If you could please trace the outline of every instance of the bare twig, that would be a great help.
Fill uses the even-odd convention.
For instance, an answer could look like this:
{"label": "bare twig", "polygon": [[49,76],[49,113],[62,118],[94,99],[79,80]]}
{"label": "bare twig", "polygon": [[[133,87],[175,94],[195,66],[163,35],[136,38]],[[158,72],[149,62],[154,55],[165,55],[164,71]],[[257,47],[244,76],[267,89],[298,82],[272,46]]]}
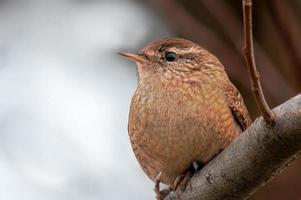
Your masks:
{"label": "bare twig", "polygon": [[275,115],[270,109],[265,99],[260,82],[260,76],[257,70],[254,55],[253,43],[252,30],[252,0],[242,0],[243,1],[243,5],[244,27],[244,44],[243,51],[244,55],[249,71],[252,88],[252,90],[254,93],[257,104],[265,120],[269,123],[271,123],[275,121]]}
{"label": "bare twig", "polygon": [[298,95],[274,109],[273,109],[277,116],[275,120],[275,124],[272,126],[266,123],[262,117],[258,118],[249,128],[236,139],[223,151],[214,159],[205,166],[201,171],[194,175],[185,191],[178,190],[176,193],[171,193],[164,200],[174,200],[178,199],[185,200],[238,200],[245,199],[255,192],[258,188],[263,186],[268,181],[275,177],[293,161],[301,150],[301,95]]}

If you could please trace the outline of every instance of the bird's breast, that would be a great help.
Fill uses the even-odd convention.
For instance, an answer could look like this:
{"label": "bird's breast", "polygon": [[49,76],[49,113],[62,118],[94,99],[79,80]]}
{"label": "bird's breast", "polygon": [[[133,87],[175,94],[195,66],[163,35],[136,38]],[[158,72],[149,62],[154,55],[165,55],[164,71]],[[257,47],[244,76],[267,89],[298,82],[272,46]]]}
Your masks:
{"label": "bird's breast", "polygon": [[[166,183],[172,182],[176,176],[184,170],[195,160],[206,162],[228,143],[229,138],[226,132],[234,121],[225,101],[224,95],[220,89],[206,84],[201,85],[186,83],[179,84],[167,83],[149,84],[146,86],[139,86],[132,100],[129,119],[129,133],[131,140],[133,149],[138,160],[145,172],[153,179],[161,170],[162,176]],[[233,131],[236,131],[236,127],[232,126]]]}

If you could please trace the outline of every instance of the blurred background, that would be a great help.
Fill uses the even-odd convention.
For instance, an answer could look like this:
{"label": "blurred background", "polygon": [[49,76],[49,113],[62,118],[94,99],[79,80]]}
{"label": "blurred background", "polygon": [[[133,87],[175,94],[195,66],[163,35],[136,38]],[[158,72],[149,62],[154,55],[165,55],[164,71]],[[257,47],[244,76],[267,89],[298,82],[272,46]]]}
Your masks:
{"label": "blurred background", "polygon": [[[164,37],[182,37],[195,41],[218,56],[224,65],[232,81],[238,86],[244,97],[253,119],[259,115],[250,89],[248,73],[241,53],[243,37],[242,30],[242,14],[241,1],[235,0],[220,1],[216,0],[144,0],[118,0],[0,0],[0,195],[0,199],[11,200],[48,200],[153,199],[153,184],[143,173],[133,155],[127,133],[127,120],[130,101],[137,81],[135,64],[119,57],[115,53],[121,50],[137,51],[150,41]],[[274,107],[301,92],[301,0],[254,0],[254,25],[255,51],[258,67],[262,77],[263,88],[270,106]],[[250,198],[254,200],[299,200],[301,196],[301,159],[298,159],[285,171]]]}

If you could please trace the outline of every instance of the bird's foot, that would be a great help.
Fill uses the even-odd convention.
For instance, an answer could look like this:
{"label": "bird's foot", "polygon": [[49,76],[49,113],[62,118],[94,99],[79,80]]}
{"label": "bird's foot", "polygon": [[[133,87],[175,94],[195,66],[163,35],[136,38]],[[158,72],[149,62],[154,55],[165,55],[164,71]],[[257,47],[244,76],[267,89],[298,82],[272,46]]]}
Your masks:
{"label": "bird's foot", "polygon": [[192,176],[194,172],[192,170],[188,170],[184,172],[184,173],[177,177],[175,181],[174,180],[174,185],[173,190],[176,191],[179,187],[183,192],[186,188],[188,183]]}
{"label": "bird's foot", "polygon": [[[192,176],[204,166],[204,164],[200,162],[196,161],[194,161],[190,167],[182,174],[178,177],[176,179],[174,183],[174,187],[173,190],[175,191],[179,188],[183,191],[185,190]],[[190,189],[192,187],[190,183]]]}
{"label": "bird's foot", "polygon": [[193,161],[192,165],[195,171],[196,172],[200,171],[205,165],[203,162],[199,161]]}
{"label": "bird's foot", "polygon": [[160,190],[161,174],[162,174],[160,171],[159,173],[155,178],[155,185],[154,190],[156,194],[156,200],[162,200],[171,192],[171,188],[170,187],[162,190]]}

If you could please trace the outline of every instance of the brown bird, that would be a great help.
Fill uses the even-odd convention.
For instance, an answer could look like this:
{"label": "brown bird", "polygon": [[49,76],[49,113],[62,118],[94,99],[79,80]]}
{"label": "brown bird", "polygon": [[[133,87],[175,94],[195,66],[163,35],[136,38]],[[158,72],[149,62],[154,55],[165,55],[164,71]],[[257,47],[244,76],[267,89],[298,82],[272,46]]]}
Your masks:
{"label": "brown bird", "polygon": [[177,38],[169,38],[150,43],[137,55],[130,53],[119,53],[138,63],[139,83],[131,103],[128,129],[133,151],[142,168],[149,178],[157,182],[157,191],[159,182],[163,182],[175,189],[191,170],[192,164],[199,163],[205,164],[226,147],[251,123],[248,113],[240,93],[230,81],[220,61],[212,54],[198,45],[188,40]]}

